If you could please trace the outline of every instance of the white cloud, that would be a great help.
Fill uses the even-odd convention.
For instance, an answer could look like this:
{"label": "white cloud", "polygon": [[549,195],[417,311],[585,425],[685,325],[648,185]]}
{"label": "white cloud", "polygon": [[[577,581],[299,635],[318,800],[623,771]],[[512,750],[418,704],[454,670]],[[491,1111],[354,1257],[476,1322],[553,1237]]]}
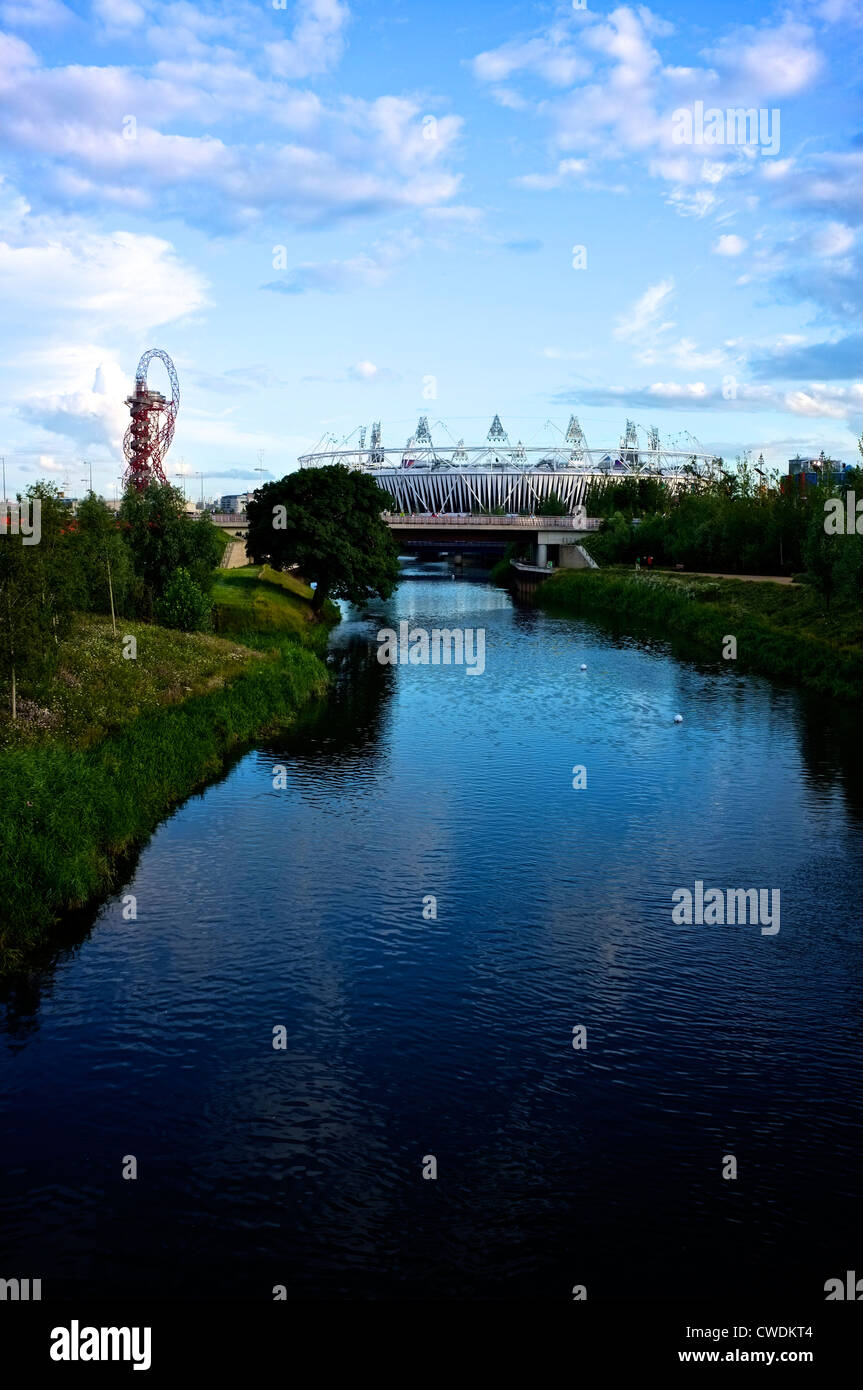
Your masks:
{"label": "white cloud", "polygon": [[844,255],[853,247],[855,240],[855,233],[853,229],[839,222],[834,221],[827,224],[813,239],[813,247],[817,255],[827,259]]}
{"label": "white cloud", "polygon": [[555,172],[548,174],[529,174],[517,177],[512,181],[517,185],[530,189],[546,191],[562,187],[567,181],[583,173],[587,167],[587,161],[578,159],[568,158],[559,161]]}
{"label": "white cloud", "polygon": [[681,216],[694,218],[700,220],[718,208],[720,204],[716,194],[707,189],[701,189],[691,192],[683,188],[675,188],[668,193],[666,200]]}
{"label": "white cloud", "polygon": [[304,0],[298,5],[299,17],[291,38],[267,44],[266,50],[274,72],[281,78],[295,79],[326,72],[336,66],[342,55],[344,44],[343,31],[350,17],[349,8],[337,0]]}
{"label": "white cloud", "polygon": [[790,157],[780,160],[773,158],[762,163],[760,170],[761,177],[769,182],[778,182],[787,178],[795,168],[795,159]]}
{"label": "white cloud", "polygon": [[[13,36],[0,36],[0,79],[4,92],[0,128],[7,161],[19,160],[32,201],[66,210],[110,206],[232,229],[250,227],[271,209],[295,223],[445,204],[457,191],[460,179],[447,167],[463,123],[453,114],[430,116],[417,99],[383,95],[371,100],[335,96],[328,105],[313,93],[288,88],[276,77],[263,77],[224,47],[206,44],[211,28],[219,41],[229,18],[197,13],[181,0],[170,10],[202,36],[189,47],[176,46],[152,67],[42,66],[29,46]],[[305,14],[315,32],[339,30],[348,11],[330,0],[316,0]],[[319,52],[307,35],[303,53]],[[246,9],[239,10],[236,23],[249,22]],[[272,9],[260,23],[278,23]]]}
{"label": "white cloud", "polygon": [[0,4],[0,17],[4,23],[13,28],[58,28],[68,23],[73,17],[72,12],[59,0],[6,0],[6,3]]}
{"label": "white cloud", "polygon": [[672,322],[660,322],[665,305],[674,291],[674,279],[670,277],[647,288],[624,315],[620,316],[614,331],[614,336],[619,339],[637,339],[645,335],[665,332],[674,326]]}
{"label": "white cloud", "polygon": [[202,276],[180,258],[167,240],[124,231],[98,233],[79,219],[36,218],[12,188],[3,185],[0,198],[0,290],[6,327],[4,394],[10,410],[35,427],[102,455],[116,455],[128,417],[122,402],[128,393],[132,368],[147,336],[154,330],[198,312],[206,302],[207,285]]}
{"label": "white cloud", "polygon": [[776,28],[763,27],[760,31],[748,26],[734,31],[707,55],[718,66],[733,89],[749,95],[748,105],[770,98],[793,96],[808,89],[821,71],[823,60],[816,46],[812,30],[806,25],[788,17]]}
{"label": "white cloud", "polygon": [[562,25],[553,29],[548,36],[508,42],[495,49],[480,53],[472,62],[474,73],[480,81],[497,84],[519,73],[533,73],[557,88],[570,86],[576,79],[589,73],[589,65],[581,58]]}
{"label": "white cloud", "polygon": [[[786,412],[799,417],[840,420],[858,420],[863,409],[863,382],[847,387],[830,387],[822,383],[809,383],[806,388],[787,391],[768,385],[754,385],[738,382],[734,397],[725,397],[719,384],[711,386],[702,381],[680,382],[670,380],[656,382],[644,387],[579,388],[577,395],[580,403],[588,405],[626,404],[630,409],[639,407],[694,408],[745,413],[759,411]],[[560,399],[572,402],[573,392],[560,393]]]}
{"label": "white cloud", "polygon": [[111,235],[96,234],[72,223],[58,224],[42,229],[38,241],[12,243],[0,240],[0,291],[9,315],[16,308],[24,315],[44,313],[53,324],[72,322],[79,337],[82,332],[99,334],[117,330],[138,334],[196,311],[205,303],[205,284],[201,276],[178,259],[170,243],[159,238],[119,231]]}
{"label": "white cloud", "polygon": [[350,369],[351,375],[363,381],[371,381],[380,375],[380,369],[373,363],[369,361],[359,361]]}
{"label": "white cloud", "polygon": [[95,13],[108,28],[127,29],[139,26],[146,18],[146,10],[134,0],[94,0],[93,7]]}
{"label": "white cloud", "polygon": [[30,423],[73,442],[83,449],[103,447],[114,452],[119,451],[128,421],[128,412],[123,402],[130,389],[130,380],[116,362],[108,360],[99,364],[91,385],[65,393],[35,394],[20,404],[18,413]]}
{"label": "white cloud", "polygon": [[726,257],[735,257],[741,255],[746,249],[748,242],[737,234],[722,234],[711,248],[715,254]]}

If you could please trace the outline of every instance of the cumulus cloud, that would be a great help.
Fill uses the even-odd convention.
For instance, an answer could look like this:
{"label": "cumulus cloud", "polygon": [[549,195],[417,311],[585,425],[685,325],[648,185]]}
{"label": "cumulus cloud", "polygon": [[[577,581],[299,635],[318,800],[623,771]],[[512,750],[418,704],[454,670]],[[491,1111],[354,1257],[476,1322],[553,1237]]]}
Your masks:
{"label": "cumulus cloud", "polygon": [[[0,79],[4,92],[0,131],[7,158],[19,167],[35,205],[66,210],[110,206],[236,229],[247,228],[272,210],[298,224],[401,208],[421,210],[448,203],[460,181],[447,165],[457,146],[462,121],[451,113],[432,116],[414,99],[384,95],[369,100],[340,96],[327,103],[309,91],[287,87],[281,74],[260,69],[259,57],[246,61],[223,46],[226,27],[251,23],[245,6],[235,14],[198,13],[181,0],[170,11],[189,32],[149,66],[44,66],[30,46],[17,36],[0,36]],[[312,0],[303,7],[291,49],[294,67],[316,72],[336,61],[348,9],[334,0]],[[133,0],[102,0],[116,20],[132,18]],[[258,27],[278,25],[279,11],[258,11]],[[148,41],[158,48],[158,28],[148,29]],[[260,51],[260,34],[242,36]]]}
{"label": "cumulus cloud", "polygon": [[[759,26],[736,27],[692,65],[664,63],[658,47],[673,29],[644,7],[618,6],[606,17],[585,9],[567,19],[559,17],[541,33],[507,42],[474,58],[473,70],[479,80],[493,85],[506,80],[509,106],[529,109],[550,121],[552,146],[562,155],[590,153],[609,162],[642,155],[650,174],[674,185],[668,200],[682,215],[702,217],[716,210],[720,203],[712,189],[729,170],[750,176],[763,161],[750,158],[757,150],[736,145],[711,146],[712,159],[704,160],[704,148],[674,141],[675,111],[698,100],[717,108],[758,107],[773,98],[798,96],[812,87],[822,71],[823,61],[810,26],[789,17]],[[541,190],[558,186],[553,175],[521,175],[522,186]],[[537,95],[535,88],[542,84],[551,91]],[[528,88],[526,97],[517,84]]]}
{"label": "cumulus cloud", "polygon": [[762,28],[746,27],[734,30],[706,55],[726,79],[734,93],[750,94],[749,105],[755,100],[755,94],[761,100],[792,96],[809,89],[821,71],[823,60],[817,48],[813,32],[809,26],[787,16],[776,29],[766,25]]}
{"label": "cumulus cloud", "polygon": [[34,395],[20,404],[19,415],[28,422],[74,443],[83,450],[105,448],[115,452],[119,451],[128,421],[128,414],[123,402],[130,388],[130,380],[115,361],[107,361],[99,364],[91,385],[66,393]]}
{"label": "cumulus cloud", "polygon": [[719,236],[712,249],[715,254],[727,257],[735,257],[743,253],[748,245],[745,239],[735,234],[724,234]]}
{"label": "cumulus cloud", "polygon": [[336,66],[342,55],[344,44],[344,29],[350,17],[348,6],[336,0],[306,0],[297,6],[298,16],[291,38],[276,41],[267,45],[267,53],[273,69],[278,76],[290,79],[303,78],[328,71]]}
{"label": "cumulus cloud", "polygon": [[0,291],[8,314],[17,308],[24,316],[46,313],[55,326],[62,322],[74,322],[78,333],[100,334],[121,328],[126,333],[140,333],[193,312],[205,303],[206,292],[203,277],[179,260],[171,244],[160,238],[120,231],[109,235],[98,234],[74,224],[53,223],[32,240],[0,241]]}
{"label": "cumulus cloud", "polygon": [[553,399],[560,404],[597,406],[616,405],[628,408],[698,409],[735,412],[774,411],[786,412],[796,416],[843,421],[858,419],[863,411],[863,382],[844,387],[830,387],[822,382],[787,391],[772,386],[736,383],[732,395],[719,384],[710,386],[702,381],[690,382],[659,381],[642,387],[576,388],[558,392]]}
{"label": "cumulus cloud", "polygon": [[98,233],[78,219],[35,217],[14,188],[0,186],[0,290],[8,341],[16,344],[4,364],[4,397],[20,420],[82,448],[116,455],[127,421],[123,400],[129,391],[131,370],[145,340],[153,330],[199,312],[207,303],[207,284],[201,275],[181,259],[166,239],[123,231]]}

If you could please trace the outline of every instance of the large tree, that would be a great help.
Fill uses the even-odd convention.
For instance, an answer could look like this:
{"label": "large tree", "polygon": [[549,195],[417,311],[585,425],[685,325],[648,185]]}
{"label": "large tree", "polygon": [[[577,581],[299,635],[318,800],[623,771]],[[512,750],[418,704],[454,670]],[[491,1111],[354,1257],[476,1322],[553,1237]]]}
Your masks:
{"label": "large tree", "polygon": [[399,574],[397,546],[381,514],[395,503],[367,474],[338,465],[300,470],[257,490],[248,505],[248,550],[255,563],[269,562],[277,570],[296,563],[305,579],[316,584],[314,608],[319,611],[327,598],[342,598],[360,605],[374,595],[387,599],[394,590]]}

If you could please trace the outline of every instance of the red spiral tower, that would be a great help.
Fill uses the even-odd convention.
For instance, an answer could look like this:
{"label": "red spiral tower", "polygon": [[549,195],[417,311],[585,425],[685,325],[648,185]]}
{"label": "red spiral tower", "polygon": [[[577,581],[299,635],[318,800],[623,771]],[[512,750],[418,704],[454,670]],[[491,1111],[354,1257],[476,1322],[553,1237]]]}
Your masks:
{"label": "red spiral tower", "polygon": [[[173,437],[180,396],[177,374],[170,356],[162,349],[149,349],[142,355],[136,371],[134,392],[124,402],[130,409],[131,421],[124,438],[124,449],[127,465],[124,481],[126,486],[132,484],[141,492],[152,480],[167,483],[162,464]],[[171,386],[171,399],[157,391],[150,389],[147,384],[147,367],[154,358],[160,359],[165,366]]]}

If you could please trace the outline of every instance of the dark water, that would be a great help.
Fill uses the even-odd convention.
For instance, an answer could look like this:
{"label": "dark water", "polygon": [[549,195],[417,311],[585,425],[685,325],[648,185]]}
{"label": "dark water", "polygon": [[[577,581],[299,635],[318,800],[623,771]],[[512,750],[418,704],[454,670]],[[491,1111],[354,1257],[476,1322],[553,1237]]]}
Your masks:
{"label": "dark water", "polygon": [[[0,1275],[43,1278],[43,1298],[92,1294],[269,1299],[281,1283],[292,1297],[567,1298],[577,1282],[595,1299],[791,1295],[822,1301],[824,1280],[861,1266],[855,1227],[861,1144],[859,1058],[863,784],[856,724],[838,712],[721,667],[681,664],[662,647],[520,608],[487,585],[406,580],[392,602],[346,621],[333,640],[337,690],[332,705],[286,740],[256,748],[158,829],[125,886],[69,949],[5,990],[0,1073]],[[380,615],[433,625],[486,628],[486,673],[469,677],[461,667],[382,667],[374,658]],[[781,890],[781,932],[764,936],[758,926],[675,926],[671,893],[694,883]],[[122,919],[126,893],[137,897],[137,922]],[[587,767],[587,789],[572,789],[573,765]],[[738,1179],[722,1179],[723,1156],[736,1156]],[[126,1155],[137,1157],[138,1180],[122,1179]],[[576,1025],[587,1026],[587,1050],[571,1046]],[[437,1180],[421,1177],[427,1155],[437,1158]],[[435,895],[437,919],[423,919],[423,899]],[[287,787],[273,787],[274,766],[285,766]],[[287,1047],[274,1050],[273,1029],[283,1025]]]}

